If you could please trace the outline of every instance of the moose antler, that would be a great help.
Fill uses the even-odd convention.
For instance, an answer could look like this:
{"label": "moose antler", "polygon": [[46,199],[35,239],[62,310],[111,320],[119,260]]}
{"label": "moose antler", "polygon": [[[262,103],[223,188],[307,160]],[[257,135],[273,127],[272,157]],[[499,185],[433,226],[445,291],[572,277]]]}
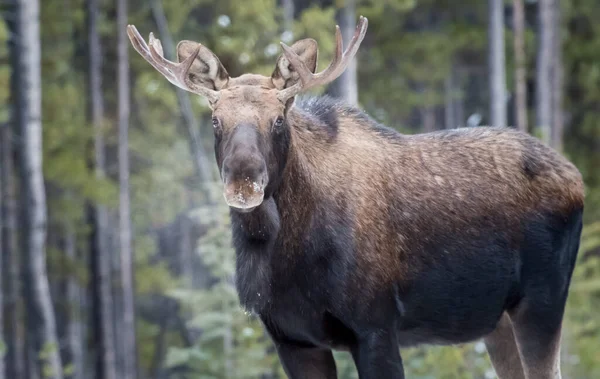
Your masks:
{"label": "moose antler", "polygon": [[288,99],[307,89],[326,84],[334,80],[342,74],[352,59],[356,54],[361,43],[366,33],[368,22],[366,17],[360,16],[355,32],[346,51],[343,51],[343,42],[340,28],[336,24],[336,48],[334,58],[327,68],[321,72],[314,74],[311,72],[301,58],[288,46],[282,42],[281,43],[285,56],[299,76],[300,80],[292,86],[282,90],[278,94],[279,100],[284,102]]}
{"label": "moose antler", "polygon": [[127,32],[130,40],[135,50],[150,64],[173,84],[180,88],[193,93],[204,96],[211,102],[215,102],[219,97],[218,91],[194,83],[190,80],[189,71],[194,61],[200,52],[202,45],[198,43],[198,47],[193,51],[191,55],[181,62],[177,63],[165,59],[163,55],[163,49],[160,40],[156,39],[150,32],[148,44],[147,44],[134,25],[127,25]]}

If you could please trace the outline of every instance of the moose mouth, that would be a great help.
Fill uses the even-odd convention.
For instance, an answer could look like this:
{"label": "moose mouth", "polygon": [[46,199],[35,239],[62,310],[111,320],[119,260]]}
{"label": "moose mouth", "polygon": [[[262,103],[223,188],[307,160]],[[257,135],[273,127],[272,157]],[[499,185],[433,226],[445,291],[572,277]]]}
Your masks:
{"label": "moose mouth", "polygon": [[223,195],[229,207],[233,208],[242,212],[250,212],[260,205],[264,199],[264,186],[261,186],[258,182],[253,182],[247,179],[241,183],[227,184],[226,183]]}

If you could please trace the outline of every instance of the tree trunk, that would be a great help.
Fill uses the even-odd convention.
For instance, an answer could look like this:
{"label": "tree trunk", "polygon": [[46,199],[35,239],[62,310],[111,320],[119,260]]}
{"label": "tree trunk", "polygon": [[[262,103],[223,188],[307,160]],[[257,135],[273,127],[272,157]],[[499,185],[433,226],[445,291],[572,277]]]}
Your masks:
{"label": "tree trunk", "polygon": [[552,119],[551,142],[552,147],[560,151],[563,147],[564,116],[563,99],[563,82],[564,74],[563,69],[562,54],[561,11],[561,0],[553,0],[553,23],[554,31],[553,36],[552,73]]}
{"label": "tree trunk", "polygon": [[194,264],[195,248],[192,236],[192,221],[187,217],[182,217],[181,219],[179,232],[178,247],[180,261],[179,262],[179,277],[184,279],[184,283],[190,288],[194,288]]}
{"label": "tree trunk", "polygon": [[127,19],[127,0],[118,0],[117,5],[118,68],[117,80],[118,84],[118,120],[119,140],[118,147],[119,169],[119,221],[121,269],[121,276],[123,320],[123,335],[119,337],[123,343],[123,359],[124,367],[122,379],[135,379],[137,375],[136,327],[135,322],[133,267],[133,258],[131,242],[131,230],[129,182],[128,134],[130,110],[130,101],[128,49],[129,45],[126,33]]}
{"label": "tree trunk", "polygon": [[515,111],[517,128],[522,131],[528,132],[527,102],[526,73],[525,29],[525,13],[523,0],[513,0],[513,14],[514,36],[515,75]]}
{"label": "tree trunk", "polygon": [[489,6],[489,29],[488,33],[489,45],[490,89],[490,124],[494,126],[506,126],[506,86],[505,63],[504,30],[504,23],[503,0],[488,0]]}
{"label": "tree trunk", "polygon": [[[6,360],[6,373],[8,378],[25,378],[25,354],[23,314],[22,310],[20,264],[17,249],[17,203],[14,170],[14,131],[9,125],[1,128],[2,153],[0,167],[0,180],[2,188],[3,205],[0,216],[3,221],[1,250],[2,250],[4,290],[5,297],[4,301],[5,333],[7,349]],[[17,110],[18,106],[17,91],[21,74],[20,70],[13,70],[11,77],[11,125],[20,125],[19,119],[22,113]],[[11,38],[9,42],[10,54],[13,67],[17,67],[18,63],[19,46],[17,38],[16,24],[14,20],[7,20],[7,24],[10,31]]]}
{"label": "tree trunk", "polygon": [[423,107],[421,111],[422,123],[423,132],[427,133],[432,132],[436,130],[436,124],[435,107],[429,105]]}
{"label": "tree trunk", "polygon": [[233,352],[234,344],[232,326],[230,323],[225,327],[223,339],[223,353],[225,362],[224,365],[224,369],[225,377],[229,378],[233,377],[234,371]]}
{"label": "tree trunk", "polygon": [[[293,31],[294,16],[295,12],[295,7],[294,0],[281,0],[281,5],[283,12],[283,20],[284,20],[283,24],[284,32],[288,32],[292,33]],[[289,36],[293,38],[293,34]]]}
{"label": "tree trunk", "polygon": [[[357,65],[356,58],[353,58],[342,75],[328,86],[327,93],[341,99],[347,103],[354,106],[358,104],[358,93],[357,70]],[[356,0],[343,0],[343,6],[338,11],[336,15],[336,19],[340,27],[345,44],[348,44],[354,33],[357,21],[356,16]]]}
{"label": "tree trunk", "polygon": [[[202,145],[198,131],[198,122],[194,114],[191,102],[188,93],[176,87],[176,93],[182,116],[187,130],[189,147],[197,173],[201,183],[209,184],[214,178],[213,172],[204,148]],[[157,26],[165,57],[170,60],[174,60],[175,47],[162,6],[161,0],[151,0],[150,3],[152,14]],[[207,196],[210,196],[210,190],[207,190]]]}
{"label": "tree trunk", "polygon": [[[113,322],[115,333],[115,358],[116,371],[119,378],[123,374],[125,365],[125,355],[123,339],[125,335],[125,330],[123,316],[123,290],[119,280],[118,285],[113,285],[113,301],[114,307]],[[121,278],[121,258],[120,254],[116,254],[111,257],[111,274],[113,278]],[[111,239],[118,241],[120,233],[116,224],[110,230]],[[109,219],[118,220],[118,215],[114,216],[111,211],[109,214]],[[114,246],[112,251],[119,251],[119,242]]]}
{"label": "tree trunk", "polygon": [[536,69],[536,126],[540,129],[542,141],[550,144],[552,119],[551,105],[552,107],[552,68],[553,32],[553,19],[552,14],[553,0],[538,0],[538,47]]}
{"label": "tree trunk", "polygon": [[[91,218],[90,222],[93,226],[92,230],[90,251],[92,303],[92,331],[94,335],[94,346],[96,371],[101,379],[116,379],[114,343],[113,305],[110,265],[111,251],[108,247],[107,242],[108,215],[106,207],[97,204],[91,207]],[[87,0],[88,52],[88,80],[89,102],[89,117],[94,129],[94,166],[96,179],[105,179],[105,157],[103,131],[104,113],[104,105],[102,89],[102,74],[103,56],[98,27],[98,0]]]}
{"label": "tree trunk", "polygon": [[149,372],[150,372],[150,376],[154,379],[161,379],[163,376],[163,363],[167,348],[166,343],[166,337],[170,315],[166,314],[161,317],[158,326],[159,330],[156,336],[154,343],[154,353]]}
{"label": "tree trunk", "polygon": [[[66,287],[66,294],[68,301],[68,322],[66,328],[66,336],[70,360],[72,367],[72,374],[67,377],[73,379],[84,379],[84,359],[82,314],[81,293],[81,288],[75,275],[71,274],[67,280]],[[76,237],[74,227],[70,221],[65,227],[64,247],[65,253],[71,264],[77,262],[77,258]]]}
{"label": "tree trunk", "polygon": [[[456,97],[455,101],[457,126],[462,127],[466,126],[465,109],[465,95],[462,91],[459,96]],[[455,79],[458,84],[459,88],[463,88],[459,86],[461,86],[464,78],[462,72],[464,72],[460,69],[460,65],[455,68]]]}
{"label": "tree trunk", "polygon": [[34,351],[37,355],[44,350],[45,356],[43,364],[46,378],[63,379],[63,372],[56,330],[55,318],[46,270],[46,203],[42,167],[41,86],[41,57],[39,0],[17,0],[17,34],[19,42],[18,66],[13,68],[20,71],[18,90],[18,112],[22,112],[19,126],[21,145],[18,149],[20,161],[21,191],[23,195],[22,220],[22,234],[24,265],[25,300],[27,305],[28,330],[32,337]]}
{"label": "tree trunk", "polygon": [[448,75],[445,81],[444,89],[445,103],[444,107],[445,123],[445,129],[450,129],[457,128],[456,114],[455,99],[454,90],[455,86],[454,73],[453,67],[451,67]]}
{"label": "tree trunk", "polygon": [[34,342],[30,333],[28,333],[26,339],[27,339],[26,352],[26,359],[27,363],[26,368],[26,379],[44,379],[40,374],[37,363],[36,357],[37,355],[35,351],[33,346]]}
{"label": "tree trunk", "polygon": [[[6,339],[4,333],[4,295],[4,275],[5,271],[4,266],[3,233],[2,232],[4,228],[3,223],[3,212],[0,211],[0,379],[4,379],[6,371],[4,361],[5,356],[4,352],[6,344]],[[4,197],[3,190],[5,186],[3,182],[4,178],[1,174],[0,177],[0,210],[4,209]],[[3,142],[4,134],[3,129],[8,128],[8,125],[0,125],[1,130],[0,133],[0,157],[3,153],[5,147]]]}

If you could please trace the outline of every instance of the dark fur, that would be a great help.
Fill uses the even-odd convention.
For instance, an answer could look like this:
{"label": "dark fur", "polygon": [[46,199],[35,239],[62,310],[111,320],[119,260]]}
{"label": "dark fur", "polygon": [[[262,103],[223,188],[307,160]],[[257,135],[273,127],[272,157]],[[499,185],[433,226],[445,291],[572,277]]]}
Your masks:
{"label": "dark fur", "polygon": [[[560,177],[576,172],[568,163],[533,138],[515,131],[494,128],[439,132],[411,137],[401,135],[374,122],[357,110],[326,98],[301,101],[287,118],[292,135],[288,152],[277,151],[275,158],[285,159],[287,163],[270,197],[251,213],[231,212],[234,242],[237,253],[236,284],[242,305],[258,314],[275,342],[283,363],[291,377],[305,377],[295,368],[312,362],[315,377],[334,377],[335,370],[329,349],[341,349],[351,351],[364,378],[403,377],[397,346],[412,346],[423,343],[450,344],[472,341],[492,332],[504,312],[517,312],[525,302],[535,310],[522,317],[542,330],[530,337],[544,343],[544,329],[552,334],[560,324],[576,255],[581,226],[582,200],[567,194],[549,199],[545,195],[578,184],[547,177],[553,171]],[[298,157],[312,152],[294,150],[303,148],[296,134],[300,129],[309,130],[323,150],[338,143],[341,123],[356,122],[362,129],[406,151],[406,158],[399,151],[398,160],[388,164],[403,166],[403,159],[423,166],[407,169],[407,175],[420,176],[387,183],[373,183],[373,187],[387,192],[385,208],[361,209],[340,187],[324,197],[314,183],[327,178],[317,178]],[[450,186],[432,186],[432,177],[471,164],[470,170],[501,170],[510,164],[493,155],[491,161],[470,160],[469,149],[485,149],[490,139],[522,147],[522,158],[510,157],[520,169],[507,173],[515,177],[489,182],[488,187],[476,182],[457,184],[464,193],[462,200],[446,194]],[[430,158],[413,159],[412,144],[419,139],[440,145],[451,160],[441,167],[433,165]],[[537,178],[541,180],[538,194],[516,189]],[[503,200],[493,188],[500,184],[506,186]]]}
{"label": "dark fur", "polygon": [[328,137],[327,141],[331,143],[337,135],[338,131],[338,113],[344,109],[340,109],[340,103],[327,96],[322,97],[324,98],[306,97],[300,100],[297,104],[302,109],[318,118],[322,122],[314,127],[320,128],[326,132]]}

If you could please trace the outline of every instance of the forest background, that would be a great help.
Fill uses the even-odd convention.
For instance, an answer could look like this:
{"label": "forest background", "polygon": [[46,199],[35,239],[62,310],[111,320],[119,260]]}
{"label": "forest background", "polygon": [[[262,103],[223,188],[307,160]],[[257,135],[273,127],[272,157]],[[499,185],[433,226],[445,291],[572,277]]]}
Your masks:
{"label": "forest background", "polygon": [[[270,74],[281,51],[279,43],[310,37],[319,41],[321,70],[332,57],[335,23],[339,24],[347,41],[360,13],[369,18],[369,30],[353,65],[323,92],[359,106],[379,121],[408,134],[465,126],[510,125],[538,136],[573,161],[583,174],[587,193],[583,238],[565,318],[562,354],[564,378],[600,378],[600,59],[600,3],[596,0],[177,0],[1,0],[0,5],[0,275],[0,379],[82,379],[285,378],[272,347],[257,321],[240,308],[232,283],[234,264],[227,208],[220,195],[212,149],[211,115],[204,99],[179,91],[131,49],[124,25],[135,24],[145,37],[152,30],[162,41],[168,58],[173,56],[175,43],[183,38],[201,42],[216,53],[232,76],[248,72]],[[491,378],[495,377],[481,342],[458,346],[408,349],[402,353],[409,379]],[[339,378],[358,378],[347,354],[337,354]]]}

